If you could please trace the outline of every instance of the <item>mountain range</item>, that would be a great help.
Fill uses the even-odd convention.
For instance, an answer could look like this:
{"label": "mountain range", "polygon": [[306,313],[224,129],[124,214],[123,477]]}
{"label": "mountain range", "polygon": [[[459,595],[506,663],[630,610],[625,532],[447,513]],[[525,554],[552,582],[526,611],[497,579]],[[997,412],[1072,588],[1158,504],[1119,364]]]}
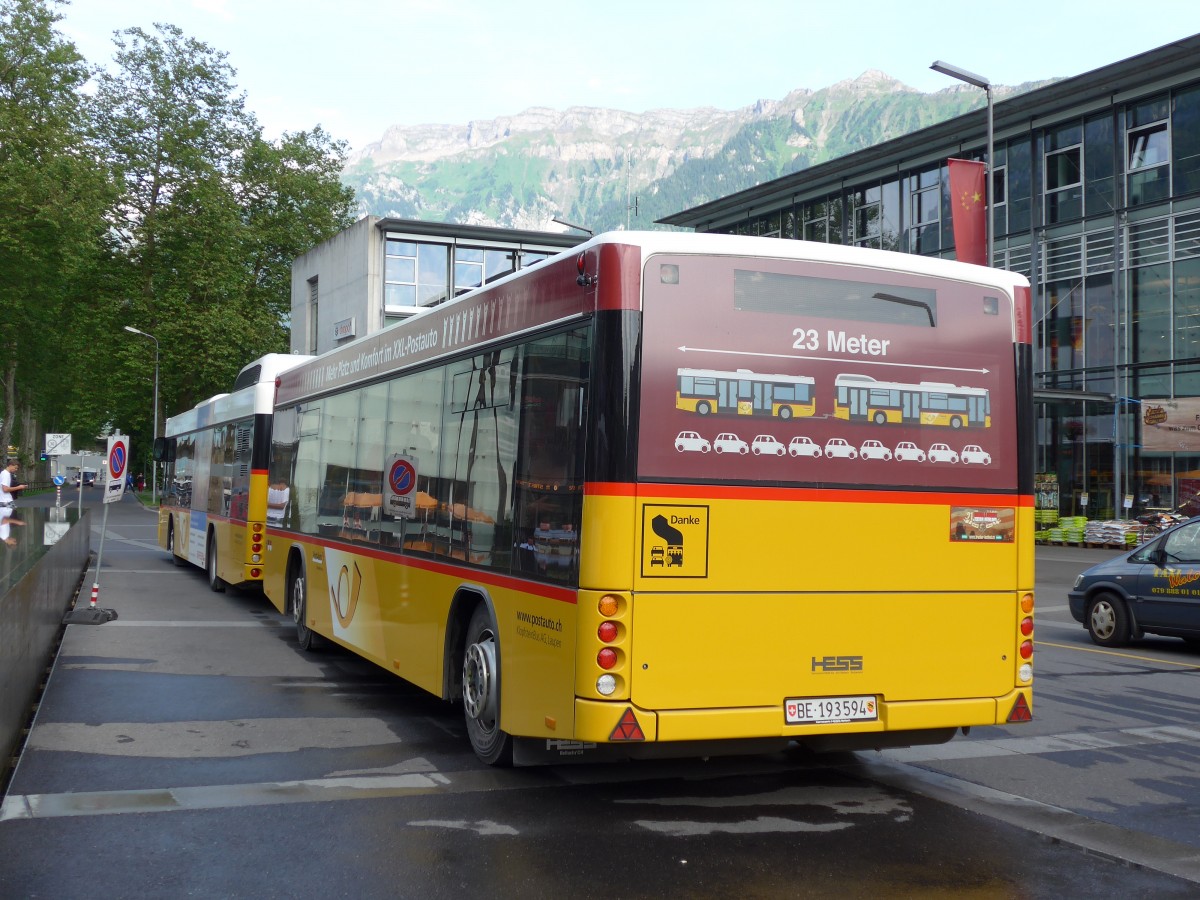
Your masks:
{"label": "mountain range", "polygon": [[[959,84],[931,93],[920,92],[879,71],[872,70],[820,90],[796,89],[779,100],[762,100],[738,109],[659,109],[641,113],[594,107],[530,108],[516,114],[464,124],[396,125],[348,159],[342,180],[355,190],[363,214],[462,224],[556,231],[555,217],[599,231],[623,228],[652,228],[657,219],[937,123],[981,106],[985,100],[979,89]],[[1041,86],[1041,82],[993,90],[998,98]]]}

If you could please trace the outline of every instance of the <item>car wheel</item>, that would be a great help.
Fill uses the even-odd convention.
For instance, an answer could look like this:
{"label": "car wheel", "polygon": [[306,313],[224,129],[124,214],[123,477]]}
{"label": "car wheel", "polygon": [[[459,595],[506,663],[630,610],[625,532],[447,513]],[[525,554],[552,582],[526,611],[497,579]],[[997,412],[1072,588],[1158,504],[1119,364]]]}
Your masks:
{"label": "car wheel", "polygon": [[706,453],[710,452],[710,446],[708,445],[702,445],[700,449],[701,453]]}
{"label": "car wheel", "polygon": [[473,612],[468,627],[462,669],[462,697],[466,729],[473,749],[478,757],[488,765],[510,765],[512,757],[512,742],[510,736],[499,727],[500,711],[500,650],[497,629],[486,606],[479,604]]}
{"label": "car wheel", "polygon": [[1096,596],[1089,606],[1086,624],[1089,634],[1094,643],[1104,647],[1119,647],[1128,643],[1130,636],[1130,617],[1124,601],[1111,592],[1105,592]]}

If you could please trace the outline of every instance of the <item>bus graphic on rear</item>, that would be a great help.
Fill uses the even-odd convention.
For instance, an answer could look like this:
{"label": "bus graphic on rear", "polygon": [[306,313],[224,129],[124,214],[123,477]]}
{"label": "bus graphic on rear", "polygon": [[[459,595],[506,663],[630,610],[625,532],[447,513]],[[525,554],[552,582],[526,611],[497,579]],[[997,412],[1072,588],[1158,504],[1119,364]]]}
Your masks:
{"label": "bus graphic on rear", "polygon": [[869,376],[856,374],[839,374],[835,380],[834,417],[850,421],[865,421],[877,424],[903,424],[945,426],[955,429],[966,427],[991,427],[990,401],[987,389],[932,382],[904,383],[879,381]]}
{"label": "bus graphic on rear", "polygon": [[759,374],[746,369],[733,371],[681,368],[677,370],[676,408],[703,416],[712,414],[778,417],[785,420],[795,417],[809,417],[815,414],[814,378],[779,374]]}

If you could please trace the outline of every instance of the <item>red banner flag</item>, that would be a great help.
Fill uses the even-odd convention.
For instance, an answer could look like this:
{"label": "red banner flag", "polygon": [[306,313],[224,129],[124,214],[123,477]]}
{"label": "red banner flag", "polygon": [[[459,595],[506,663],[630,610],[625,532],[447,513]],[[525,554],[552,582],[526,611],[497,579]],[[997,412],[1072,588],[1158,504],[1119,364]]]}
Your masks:
{"label": "red banner flag", "polygon": [[982,265],[987,265],[986,198],[985,191],[986,163],[952,158],[948,160],[950,192],[952,201],[952,222],[957,260]]}

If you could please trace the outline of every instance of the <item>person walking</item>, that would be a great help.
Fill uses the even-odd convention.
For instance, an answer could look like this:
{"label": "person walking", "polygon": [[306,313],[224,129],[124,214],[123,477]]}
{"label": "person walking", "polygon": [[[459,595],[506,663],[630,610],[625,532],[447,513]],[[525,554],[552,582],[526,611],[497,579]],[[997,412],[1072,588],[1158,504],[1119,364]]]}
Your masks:
{"label": "person walking", "polygon": [[0,470],[0,507],[11,507],[16,499],[16,492],[21,491],[27,488],[27,484],[14,484],[15,474],[18,468],[17,460],[10,459],[2,472]]}

